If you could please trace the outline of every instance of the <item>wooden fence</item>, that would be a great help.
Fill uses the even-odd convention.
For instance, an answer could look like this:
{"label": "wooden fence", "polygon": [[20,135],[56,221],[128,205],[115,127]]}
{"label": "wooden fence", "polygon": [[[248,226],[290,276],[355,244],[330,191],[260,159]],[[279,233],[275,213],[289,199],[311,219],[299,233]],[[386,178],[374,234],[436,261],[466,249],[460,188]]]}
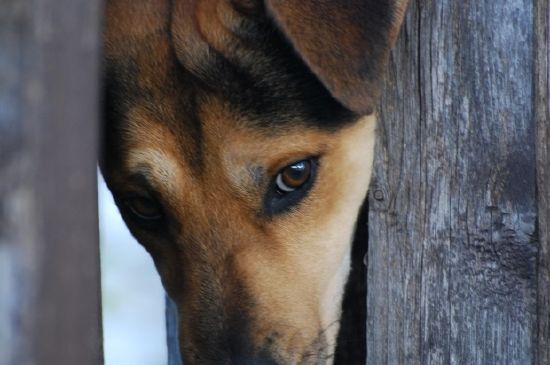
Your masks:
{"label": "wooden fence", "polygon": [[[405,364],[519,364],[550,365],[550,124],[548,100],[548,0],[419,0],[411,2],[399,41],[392,54],[385,91],[379,107],[380,124],[375,171],[367,208],[359,223],[353,285],[349,288],[357,293],[367,289],[364,297],[350,296],[344,318],[367,318],[354,337],[366,339],[338,358],[338,364]],[[4,0],[0,9],[0,364],[102,364],[95,184],[98,106],[99,0]],[[174,338],[174,312],[168,307],[169,338]],[[367,268],[360,263],[368,241]],[[177,347],[170,346],[172,361],[177,357]],[[358,331],[345,324],[346,334]]]}
{"label": "wooden fence", "polygon": [[517,0],[485,1],[422,0],[412,4],[400,39],[392,58],[386,92],[380,108],[381,126],[369,216],[369,252],[367,308],[367,364],[550,364],[550,279],[549,204],[550,192],[549,157],[547,0]]}
{"label": "wooden fence", "polygon": [[100,2],[89,0],[2,0],[0,7],[0,365],[96,365],[102,363],[99,269],[96,196],[96,170],[99,81],[99,36]]}

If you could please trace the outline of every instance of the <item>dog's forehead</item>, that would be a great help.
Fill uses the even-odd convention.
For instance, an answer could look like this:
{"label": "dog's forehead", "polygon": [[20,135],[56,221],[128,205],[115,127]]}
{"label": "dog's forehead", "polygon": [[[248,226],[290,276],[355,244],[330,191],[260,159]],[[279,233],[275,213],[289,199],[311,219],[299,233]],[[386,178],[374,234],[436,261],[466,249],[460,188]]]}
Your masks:
{"label": "dog's forehead", "polygon": [[129,27],[143,17],[143,12],[136,11],[126,15],[136,18],[135,22],[125,20],[121,26],[118,21],[110,20],[114,25],[108,25],[106,34],[107,54],[107,77],[108,89],[113,86],[124,91],[110,95],[120,97],[115,103],[120,104],[120,98],[129,99],[131,95],[134,100],[124,100],[125,104],[140,102],[149,104],[152,109],[167,109],[166,94],[171,94],[173,101],[170,106],[184,130],[199,136],[201,119],[196,118],[196,110],[214,98],[223,101],[232,115],[239,115],[239,121],[245,120],[253,127],[272,132],[278,129],[288,129],[297,124],[335,130],[356,120],[357,116],[340,105],[320,83],[268,18],[261,14],[252,18],[240,16],[229,7],[222,12],[207,8],[208,4],[219,3],[215,1],[200,1],[196,5],[196,11],[179,14],[177,6],[171,10],[161,5],[153,14],[158,14],[157,24],[151,24],[147,27]]}
{"label": "dog's forehead", "polygon": [[[105,107],[105,132],[108,148],[110,139],[124,142],[120,149],[128,150],[154,144],[160,149],[168,148],[169,139],[176,140],[181,147],[181,154],[191,166],[201,166],[203,140],[202,123],[198,118],[196,98],[196,89],[192,85],[192,81],[187,78],[185,73],[175,71],[175,65],[170,62],[167,42],[148,45],[144,43],[141,50],[134,50],[134,55],[124,57],[107,62],[105,84],[106,88]],[[154,53],[155,57],[147,55]]]}
{"label": "dog's forehead", "polygon": [[[248,160],[257,160],[258,153],[266,154],[268,144],[250,144],[249,148],[241,148],[257,134],[269,141],[270,137],[293,136],[286,139],[276,139],[283,147],[267,151],[275,158],[291,147],[289,141],[311,138],[301,132],[305,129],[313,129],[325,133],[334,133],[356,122],[358,117],[336,101],[295,53],[291,46],[264,15],[247,18],[231,12],[212,12],[177,14],[178,10],[159,5],[158,9],[149,9],[152,15],[145,27],[140,26],[143,13],[137,9],[125,15],[136,19],[117,23],[116,12],[112,11],[107,23],[105,66],[107,136],[120,136],[128,142],[120,151],[124,154],[134,149],[155,148],[163,155],[184,163],[191,175],[203,173],[205,166],[232,161],[231,154],[219,152],[220,147],[230,152],[232,145],[249,152],[240,155],[241,166],[230,166],[254,170],[254,163],[243,165]],[[162,130],[163,139],[153,138],[155,128]],[[178,27],[179,21],[185,21],[184,34]]]}
{"label": "dog's forehead", "polygon": [[176,4],[172,12],[171,39],[178,62],[201,81],[205,87],[221,96],[237,111],[245,115],[255,127],[273,129],[285,124],[302,124],[327,129],[338,129],[344,124],[358,120],[357,116],[336,101],[306,65],[287,40],[264,11],[257,12],[252,16],[244,16],[234,9],[230,1],[196,1],[194,8],[184,1]]}

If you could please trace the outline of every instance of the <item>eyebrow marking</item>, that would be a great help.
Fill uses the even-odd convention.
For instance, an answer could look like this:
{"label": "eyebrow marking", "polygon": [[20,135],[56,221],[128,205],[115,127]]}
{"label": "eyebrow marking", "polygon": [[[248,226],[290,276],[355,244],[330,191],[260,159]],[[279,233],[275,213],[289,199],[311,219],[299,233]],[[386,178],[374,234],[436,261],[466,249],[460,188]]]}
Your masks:
{"label": "eyebrow marking", "polygon": [[176,189],[176,174],[178,170],[178,165],[176,160],[164,152],[157,149],[149,148],[148,149],[134,150],[129,153],[127,161],[127,167],[132,175],[142,176],[148,180],[149,184],[159,184],[168,189],[175,191]]}

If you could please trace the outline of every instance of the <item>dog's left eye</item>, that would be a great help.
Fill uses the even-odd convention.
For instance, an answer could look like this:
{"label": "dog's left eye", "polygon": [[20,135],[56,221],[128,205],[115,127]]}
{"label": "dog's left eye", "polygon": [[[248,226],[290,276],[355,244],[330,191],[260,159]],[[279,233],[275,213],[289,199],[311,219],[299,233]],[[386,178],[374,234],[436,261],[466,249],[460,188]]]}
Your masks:
{"label": "dog's left eye", "polygon": [[276,186],[282,193],[286,193],[294,191],[304,185],[308,180],[310,176],[311,172],[311,161],[307,160],[302,160],[290,165],[286,167],[277,175],[276,180]]}
{"label": "dog's left eye", "polygon": [[137,196],[132,196],[124,199],[124,204],[128,209],[133,216],[141,220],[148,221],[154,221],[162,219],[162,210],[160,205],[156,201],[152,199],[147,197]]}
{"label": "dog's left eye", "polygon": [[289,211],[300,203],[307,194],[315,182],[317,167],[317,158],[310,158],[295,162],[281,169],[272,182],[264,199],[264,210],[267,215],[271,216]]}

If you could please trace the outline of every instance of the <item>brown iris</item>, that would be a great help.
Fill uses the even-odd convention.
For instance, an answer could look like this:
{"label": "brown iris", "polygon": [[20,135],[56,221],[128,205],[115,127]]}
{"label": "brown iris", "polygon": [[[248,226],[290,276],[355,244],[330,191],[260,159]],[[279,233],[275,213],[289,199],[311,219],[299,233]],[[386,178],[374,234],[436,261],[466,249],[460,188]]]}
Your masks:
{"label": "brown iris", "polygon": [[303,160],[294,163],[286,167],[277,175],[276,182],[277,188],[282,192],[290,192],[300,188],[302,186],[307,182],[311,174],[311,162],[308,160]]}
{"label": "brown iris", "polygon": [[150,198],[137,196],[136,196],[125,199],[124,203],[128,208],[133,215],[143,220],[156,220],[162,218],[162,211],[160,206],[157,202]]}

